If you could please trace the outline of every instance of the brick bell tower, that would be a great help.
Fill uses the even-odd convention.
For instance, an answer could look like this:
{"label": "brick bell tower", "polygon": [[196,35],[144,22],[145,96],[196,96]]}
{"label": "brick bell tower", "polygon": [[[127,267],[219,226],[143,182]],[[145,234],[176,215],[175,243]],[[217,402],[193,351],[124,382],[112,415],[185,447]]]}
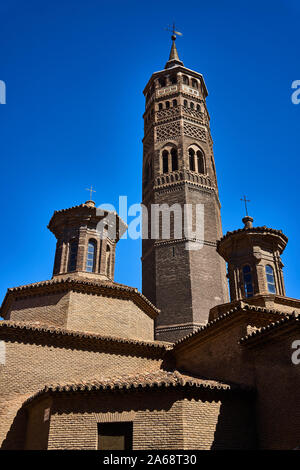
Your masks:
{"label": "brick bell tower", "polygon": [[[216,241],[222,237],[221,216],[213,149],[213,143],[210,132],[209,116],[206,106],[207,89],[202,75],[185,67],[179,58],[175,43],[176,38],[175,31],[172,36],[172,45],[169,59],[162,71],[156,72],[152,75],[144,90],[146,101],[144,116],[143,163],[143,185],[142,200],[148,211],[148,224],[145,216],[143,221],[144,229],[148,225],[148,239],[143,238],[142,251],[142,290],[144,295],[161,310],[156,322],[156,339],[174,341],[194,331],[207,322],[210,308],[214,306],[228,301],[228,292],[225,263],[216,250]],[[182,232],[182,236],[174,235],[174,222],[176,215],[171,213],[171,229],[169,238],[152,239],[151,232],[154,223],[151,219],[151,207],[153,212],[153,204],[180,204],[181,208],[186,204],[191,204],[194,210],[197,203],[204,206],[204,233],[203,240],[191,240]],[[200,241],[203,245],[201,249],[193,249],[193,245]],[[162,216],[158,221],[160,233],[162,233]]]}

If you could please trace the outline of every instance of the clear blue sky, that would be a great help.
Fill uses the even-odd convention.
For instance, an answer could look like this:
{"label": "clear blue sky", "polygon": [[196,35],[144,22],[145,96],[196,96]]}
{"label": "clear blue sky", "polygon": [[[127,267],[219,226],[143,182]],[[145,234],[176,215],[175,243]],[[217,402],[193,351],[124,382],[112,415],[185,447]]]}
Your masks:
{"label": "clear blue sky", "polygon": [[[291,103],[291,82],[300,78],[299,61],[299,21],[300,9],[298,0],[193,2],[187,4],[180,1],[138,1],[54,0],[48,3],[37,0],[11,0],[0,4],[1,29],[0,34],[1,53],[0,78],[7,84],[7,105],[0,105],[1,199],[2,204],[0,294],[2,299],[7,287],[48,279],[52,276],[55,240],[46,227],[53,211],[82,203],[89,197],[85,189],[92,183],[97,190],[96,203],[117,203],[119,195],[128,195],[130,205],[141,200],[142,145],[144,100],[142,90],[152,73],[163,68],[169,54],[170,38],[164,27],[174,20],[185,35],[177,41],[180,57],[186,66],[203,74],[209,91],[207,102],[210,114],[221,202],[224,232],[240,227],[243,209],[240,199],[244,193],[251,199],[250,210],[256,224],[281,229],[290,239],[283,258],[287,295],[300,298],[299,277],[299,142],[300,107]],[[141,240],[119,242],[116,261],[116,281],[141,288]]]}

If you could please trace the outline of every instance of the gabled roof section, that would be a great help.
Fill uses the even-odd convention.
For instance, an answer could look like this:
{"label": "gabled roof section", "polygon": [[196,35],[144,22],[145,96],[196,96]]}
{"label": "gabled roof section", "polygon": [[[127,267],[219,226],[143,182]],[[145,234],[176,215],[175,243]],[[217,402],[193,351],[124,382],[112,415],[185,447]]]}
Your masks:
{"label": "gabled roof section", "polygon": [[214,320],[201,327],[194,332],[182,338],[175,342],[173,347],[174,351],[175,351],[194,341],[198,338],[204,337],[204,336],[213,332],[213,330],[223,326],[224,323],[228,323],[232,320],[239,319],[241,315],[249,313],[264,313],[274,315],[275,317],[280,318],[287,314],[279,311],[250,305],[243,302],[239,301],[237,305],[221,315]]}

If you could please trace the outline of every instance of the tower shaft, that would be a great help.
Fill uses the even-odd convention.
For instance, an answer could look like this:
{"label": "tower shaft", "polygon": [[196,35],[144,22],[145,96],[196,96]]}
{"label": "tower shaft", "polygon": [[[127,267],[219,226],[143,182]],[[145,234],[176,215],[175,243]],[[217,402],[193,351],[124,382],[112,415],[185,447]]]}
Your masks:
{"label": "tower shaft", "polygon": [[[143,204],[148,208],[148,239],[143,239],[142,254],[143,294],[161,310],[156,323],[156,338],[173,341],[188,334],[207,322],[210,308],[228,300],[225,263],[216,250],[216,242],[222,235],[219,199],[212,141],[206,104],[207,90],[202,75],[185,68],[174,51],[175,44],[173,40],[172,52],[164,70],[153,74],[145,88],[146,106],[144,117],[143,162]],[[175,203],[177,208],[170,211],[170,234],[164,235],[163,230],[168,228],[167,213],[156,217],[154,213],[162,204],[166,204],[170,209]],[[187,212],[191,210],[193,223],[190,228],[195,233],[196,226],[202,225],[203,229],[192,235],[186,231]],[[180,237],[178,235],[178,226],[180,219],[183,226]],[[154,227],[159,232],[159,238],[153,238]]]}

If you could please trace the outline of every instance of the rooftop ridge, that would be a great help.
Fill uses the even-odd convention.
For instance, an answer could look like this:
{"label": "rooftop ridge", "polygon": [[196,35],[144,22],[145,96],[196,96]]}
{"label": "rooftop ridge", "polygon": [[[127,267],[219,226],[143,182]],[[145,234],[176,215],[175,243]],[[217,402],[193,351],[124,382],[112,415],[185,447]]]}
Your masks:
{"label": "rooftop ridge", "polygon": [[57,384],[48,384],[30,397],[24,402],[23,406],[25,406],[41,395],[63,392],[77,392],[96,391],[100,390],[105,391],[117,390],[121,391],[142,390],[146,388],[179,387],[196,387],[210,390],[229,391],[253,391],[253,388],[238,384],[222,382],[184,374],[177,370],[167,371],[161,369],[156,371],[132,375],[123,375],[110,378],[99,377],[91,380],[71,383]]}
{"label": "rooftop ridge", "polygon": [[249,342],[253,339],[263,336],[274,330],[278,329],[284,326],[288,325],[292,323],[297,323],[295,324],[300,325],[300,314],[295,311],[294,312],[275,322],[273,322],[268,325],[250,333],[239,340],[239,344],[244,344]]}
{"label": "rooftop ridge", "polygon": [[226,312],[219,316],[215,319],[202,326],[193,332],[178,340],[173,344],[173,349],[175,349],[184,342],[211,328],[220,322],[226,319],[234,314],[234,313],[242,311],[242,312],[251,311],[255,311],[263,313],[275,314],[282,315],[289,315],[285,313],[278,310],[264,308],[266,307],[253,306],[243,302],[244,301],[239,301],[237,305]]}
{"label": "rooftop ridge", "polygon": [[4,321],[0,321],[0,330],[7,328],[7,329],[26,330],[31,332],[48,333],[55,335],[86,339],[93,339],[108,342],[113,342],[125,344],[141,345],[142,346],[158,349],[169,350],[172,348],[172,343],[167,343],[167,342],[152,340],[154,341],[146,340],[142,340],[112,336],[104,335],[87,331],[71,330],[64,328],[43,324],[18,321],[2,320]]}

